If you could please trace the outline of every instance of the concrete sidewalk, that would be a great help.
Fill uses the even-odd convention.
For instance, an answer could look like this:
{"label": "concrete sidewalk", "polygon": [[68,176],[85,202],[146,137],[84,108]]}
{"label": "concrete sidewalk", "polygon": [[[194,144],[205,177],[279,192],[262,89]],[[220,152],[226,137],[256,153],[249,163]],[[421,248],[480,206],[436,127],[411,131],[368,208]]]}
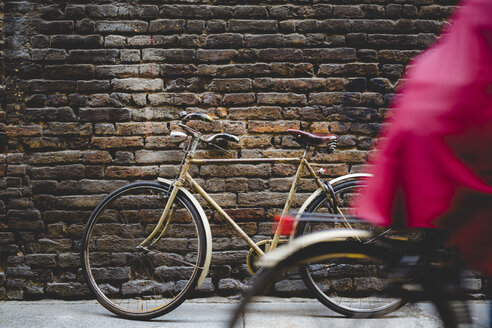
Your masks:
{"label": "concrete sidewalk", "polygon": [[[49,300],[26,302],[6,302],[0,303],[0,327],[11,328],[27,328],[68,327],[72,328],[93,327],[102,328],[107,327],[130,328],[140,327],[193,328],[226,328],[231,312],[236,306],[238,301],[225,298],[213,297],[211,298],[189,300],[172,312],[154,320],[145,322],[139,322],[121,319],[115,316],[106,310],[95,301],[67,301]],[[237,327],[255,328],[264,327],[280,327],[284,328],[295,327],[309,328],[314,327],[332,327],[343,328],[348,327],[361,328],[372,327],[376,328],[389,327],[407,328],[414,327],[441,327],[440,323],[431,304],[426,303],[408,304],[398,311],[378,319],[353,319],[345,318],[329,310],[316,301],[312,300],[295,298],[291,299],[263,297],[249,307],[241,322]],[[488,306],[486,302],[471,302],[475,327],[487,327]]]}

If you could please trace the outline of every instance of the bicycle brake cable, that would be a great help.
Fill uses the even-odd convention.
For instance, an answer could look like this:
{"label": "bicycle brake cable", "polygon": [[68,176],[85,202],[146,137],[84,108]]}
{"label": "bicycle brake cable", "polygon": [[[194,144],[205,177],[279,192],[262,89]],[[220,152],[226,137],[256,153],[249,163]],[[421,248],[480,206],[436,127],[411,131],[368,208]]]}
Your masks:
{"label": "bicycle brake cable", "polygon": [[229,154],[233,154],[233,152],[222,147],[221,147],[218,145],[214,143],[206,143],[213,146]]}

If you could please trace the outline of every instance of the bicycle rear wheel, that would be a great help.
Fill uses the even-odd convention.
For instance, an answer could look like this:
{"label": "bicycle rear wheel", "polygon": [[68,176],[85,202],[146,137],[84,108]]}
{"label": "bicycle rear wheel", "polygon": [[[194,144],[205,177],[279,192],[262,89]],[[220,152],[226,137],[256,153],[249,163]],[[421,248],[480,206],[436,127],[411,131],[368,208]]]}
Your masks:
{"label": "bicycle rear wheel", "polygon": [[182,193],[178,193],[175,201],[176,209],[164,236],[154,244],[140,247],[141,242],[150,234],[161,216],[167,201],[169,185],[149,182],[140,182],[127,185],[111,193],[96,207],[89,220],[84,232],[81,249],[82,268],[86,281],[100,303],[110,311],[122,317],[130,319],[150,319],[164,314],[174,309],[184,301],[188,293],[195,287],[205,261],[206,241],[204,226],[198,211],[188,197]]}
{"label": "bicycle rear wheel", "polygon": [[[403,299],[397,298],[381,297],[380,292],[386,278],[384,271],[379,272],[380,266],[376,263],[372,263],[366,259],[352,258],[344,260],[327,258],[324,262],[317,261],[300,267],[299,272],[305,284],[320,302],[332,310],[349,317],[357,316],[368,317],[378,317],[394,311],[406,303]],[[346,181],[342,181],[333,188],[339,211],[344,214],[352,214],[353,200],[365,185],[365,179],[352,179]],[[297,235],[302,235],[321,230],[340,228],[346,226],[341,219],[339,222],[315,222],[301,221],[297,228]],[[306,212],[321,213],[334,213],[333,205],[325,194],[321,194],[306,207]],[[367,223],[350,223],[352,227],[362,229],[374,229]]]}

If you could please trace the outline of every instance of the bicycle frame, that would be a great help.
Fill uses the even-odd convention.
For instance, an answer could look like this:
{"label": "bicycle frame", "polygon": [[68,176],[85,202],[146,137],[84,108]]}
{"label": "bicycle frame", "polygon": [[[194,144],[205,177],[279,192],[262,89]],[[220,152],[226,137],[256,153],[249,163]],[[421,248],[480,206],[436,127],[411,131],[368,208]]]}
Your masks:
{"label": "bicycle frame", "polygon": [[[289,211],[305,167],[310,175],[316,182],[322,191],[328,194],[329,192],[324,182],[320,179],[306,159],[308,151],[307,148],[300,157],[294,158],[245,158],[223,159],[200,159],[194,158],[196,149],[200,140],[199,135],[193,134],[192,140],[186,151],[185,157],[178,176],[172,185],[169,193],[169,197],[163,212],[155,228],[145,240],[139,245],[143,247],[154,244],[165,234],[170,223],[171,219],[166,221],[167,217],[171,218],[174,209],[173,205],[179,188],[187,183],[211,205],[217,212],[221,214],[247,244],[259,255],[263,255],[264,251],[259,248],[256,244],[244,231],[225,211],[193,178],[189,173],[189,169],[192,164],[225,164],[248,163],[286,163],[299,164],[286,201],[281,215],[286,215]],[[281,222],[280,222],[275,232],[270,250],[276,249],[280,239]],[[157,235],[157,237],[151,244],[151,242]],[[159,230],[161,231],[158,237]]]}

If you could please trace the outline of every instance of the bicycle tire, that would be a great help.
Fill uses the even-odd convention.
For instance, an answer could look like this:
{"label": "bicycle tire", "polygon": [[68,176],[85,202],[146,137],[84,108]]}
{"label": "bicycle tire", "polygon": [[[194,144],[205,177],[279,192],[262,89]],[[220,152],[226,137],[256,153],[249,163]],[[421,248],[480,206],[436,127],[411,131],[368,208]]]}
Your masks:
{"label": "bicycle tire", "polygon": [[157,243],[144,249],[137,247],[150,233],[160,217],[166,203],[170,186],[162,183],[146,182],[135,182],[122,187],[109,194],[93,211],[84,231],[81,248],[82,271],[89,287],[99,301],[105,308],[123,318],[145,320],[160,316],[173,310],[187,298],[188,293],[195,289],[199,277],[203,269],[206,255],[206,238],[204,225],[197,209],[189,198],[183,192],[178,192],[175,203],[177,207],[166,233]]}
{"label": "bicycle tire", "polygon": [[[318,269],[312,265],[304,265],[299,268],[300,275],[306,286],[315,296],[320,302],[330,309],[347,317],[361,316],[368,317],[378,317],[395,311],[407,302],[403,299],[391,299],[386,297],[382,299],[377,298],[377,291],[363,300],[364,293],[358,293],[362,296],[357,296],[356,290],[361,287],[357,287],[354,279],[352,282],[352,291],[342,288],[338,292],[336,287],[331,283],[327,271],[325,277],[319,274]],[[344,212],[358,190],[365,185],[364,179],[351,179],[345,181],[343,180],[333,186],[334,194],[337,199],[338,207]],[[310,223],[306,221],[300,221],[296,229],[296,235],[301,235],[318,230],[342,227],[344,223]],[[333,207],[330,204],[326,195],[322,193],[311,202],[306,208],[306,212],[334,213]],[[357,223],[354,227],[368,229],[372,229],[370,225],[363,223]],[[327,206],[324,209],[319,207],[323,205]],[[378,302],[373,300],[376,298],[380,301]],[[357,300],[358,307],[355,306]]]}

